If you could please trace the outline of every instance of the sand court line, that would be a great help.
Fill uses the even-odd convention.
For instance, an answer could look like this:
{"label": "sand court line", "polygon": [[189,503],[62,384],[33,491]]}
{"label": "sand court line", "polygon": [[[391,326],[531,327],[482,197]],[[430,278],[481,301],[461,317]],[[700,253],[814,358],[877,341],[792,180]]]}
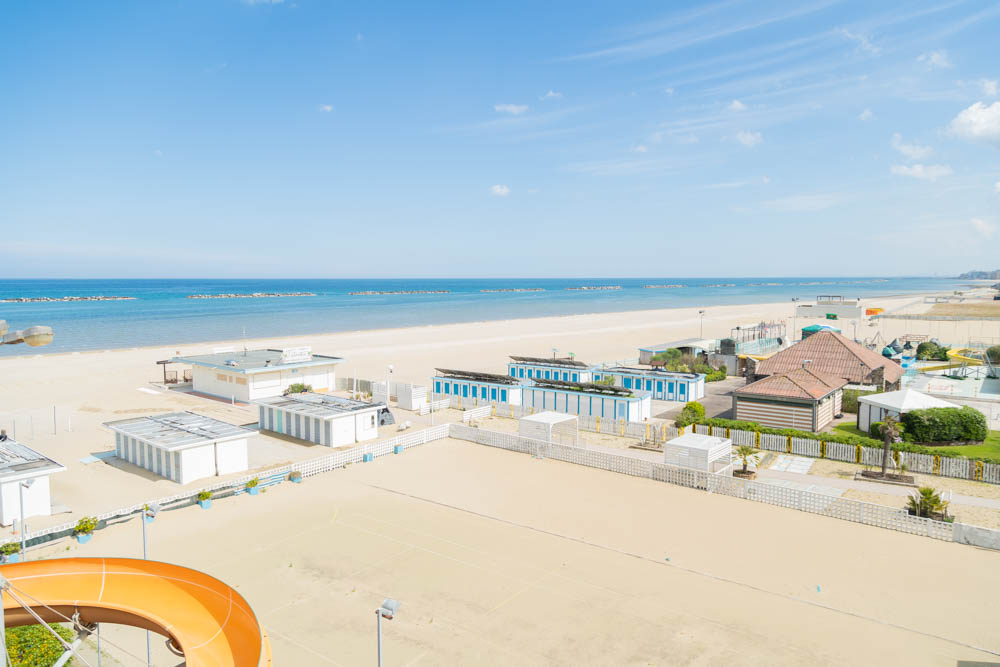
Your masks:
{"label": "sand court line", "polygon": [[329,656],[319,652],[276,631],[271,628],[264,628],[270,637],[277,637],[283,641],[293,645],[325,661],[338,667],[346,667],[346,666],[333,660]]}
{"label": "sand court line", "polygon": [[1000,649],[992,649],[974,645],[959,640],[895,623],[863,614],[764,588],[745,582],[683,566],[672,562],[663,561],[647,556],[588,541],[574,536],[566,535],[497,517],[412,494],[383,487],[371,485],[384,491],[498,522],[581,544],[602,550],[642,560],[683,571],[704,578],[766,594],[793,602],[818,608],[922,636],[993,655],[1000,656]]}

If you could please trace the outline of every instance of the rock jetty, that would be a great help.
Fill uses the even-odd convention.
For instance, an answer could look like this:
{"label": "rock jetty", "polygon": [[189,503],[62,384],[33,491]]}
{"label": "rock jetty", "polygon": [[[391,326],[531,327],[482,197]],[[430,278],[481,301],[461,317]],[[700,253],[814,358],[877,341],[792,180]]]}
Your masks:
{"label": "rock jetty", "polygon": [[607,285],[603,286],[589,286],[569,287],[565,290],[576,291],[596,291],[615,290],[619,290],[623,288],[619,285]]}
{"label": "rock jetty", "polygon": [[447,294],[451,292],[448,290],[400,290],[396,291],[365,291],[349,292],[348,295],[362,295],[366,296],[371,295],[400,295],[423,294]]}
{"label": "rock jetty", "polygon": [[187,298],[192,299],[221,299],[244,298],[265,298],[288,297],[293,297],[316,296],[316,293],[306,292],[288,292],[286,293],[236,293],[214,294],[202,294],[188,295]]}
{"label": "rock jetty", "polygon": [[513,292],[540,292],[546,290],[543,288],[499,288],[497,289],[483,289],[479,291],[482,293],[490,293]]}
{"label": "rock jetty", "polygon": [[643,288],[646,289],[663,289],[682,288],[686,286],[679,284],[651,284],[649,285],[644,285]]}
{"label": "rock jetty", "polygon": [[62,297],[21,297],[0,299],[0,303],[26,303],[49,302],[75,302],[108,301],[135,300],[137,297],[125,296],[64,296]]}

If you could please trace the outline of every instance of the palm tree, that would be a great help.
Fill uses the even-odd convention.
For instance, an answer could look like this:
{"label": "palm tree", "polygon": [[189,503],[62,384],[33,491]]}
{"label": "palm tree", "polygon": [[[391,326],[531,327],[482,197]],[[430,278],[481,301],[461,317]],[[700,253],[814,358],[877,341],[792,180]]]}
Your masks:
{"label": "palm tree", "polygon": [[891,448],[891,444],[898,440],[900,432],[898,420],[891,416],[886,416],[881,428],[884,446],[881,475],[885,478],[890,455]]}
{"label": "palm tree", "polygon": [[756,448],[750,445],[739,445],[735,451],[736,457],[742,461],[742,472],[747,474],[748,464],[758,465],[760,461],[760,453]]}
{"label": "palm tree", "polygon": [[933,514],[947,515],[948,502],[941,499],[940,493],[931,487],[920,487],[914,494],[908,497],[907,507],[917,516],[929,517]]}

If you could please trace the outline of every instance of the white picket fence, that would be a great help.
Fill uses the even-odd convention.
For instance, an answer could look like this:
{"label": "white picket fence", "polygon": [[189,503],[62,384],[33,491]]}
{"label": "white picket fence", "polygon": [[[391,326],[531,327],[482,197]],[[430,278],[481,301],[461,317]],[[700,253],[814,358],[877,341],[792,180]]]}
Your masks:
{"label": "white picket fence", "polygon": [[[397,446],[406,449],[440,439],[447,438],[449,433],[448,425],[444,424],[371,443],[364,443],[351,448],[310,459],[250,474],[157,499],[152,499],[107,511],[97,515],[99,522],[132,515],[155,503],[164,506],[196,497],[202,491],[214,492],[233,490],[236,495],[244,493],[246,483],[256,478],[260,487],[275,485],[285,480],[291,472],[299,472],[304,478],[342,468],[346,465],[362,462],[368,454],[374,458],[394,453]],[[27,532],[25,538],[29,541],[39,537],[71,531],[75,528],[76,521]]]}
{"label": "white picket fence", "polygon": [[431,401],[420,407],[419,414],[423,416],[428,414],[432,411],[439,411],[447,409],[450,407],[449,400],[445,399],[435,401]]}
{"label": "white picket fence", "polygon": [[[763,450],[775,451],[873,466],[881,466],[884,449],[859,445],[851,445],[820,440],[761,433],[743,430],[697,425],[694,431],[698,433],[730,438],[735,445],[751,445]],[[976,461],[966,458],[941,456],[900,451],[892,453],[891,464],[894,468],[904,464],[910,472],[981,481],[1000,485],[1000,465]]]}
{"label": "white picket fence", "polygon": [[474,420],[489,416],[492,414],[493,409],[491,405],[487,405],[464,411],[462,415],[462,423],[469,423]]}
{"label": "white picket fence", "polygon": [[1000,550],[1000,531],[954,523],[948,523],[909,515],[905,510],[843,498],[834,497],[748,480],[656,463],[645,459],[524,438],[514,434],[497,432],[458,424],[450,424],[450,437],[508,450],[654,480],[831,517],[946,541],[952,541]]}
{"label": "white picket fence", "polygon": [[[578,426],[580,430],[598,433],[603,433],[621,437],[632,438],[650,443],[661,443],[676,437],[683,432],[675,427],[665,423],[631,422],[624,419],[604,419],[600,417],[578,416]],[[501,417],[507,417],[516,419],[534,414],[538,411],[531,407],[527,407],[507,404],[493,404],[493,415]]]}

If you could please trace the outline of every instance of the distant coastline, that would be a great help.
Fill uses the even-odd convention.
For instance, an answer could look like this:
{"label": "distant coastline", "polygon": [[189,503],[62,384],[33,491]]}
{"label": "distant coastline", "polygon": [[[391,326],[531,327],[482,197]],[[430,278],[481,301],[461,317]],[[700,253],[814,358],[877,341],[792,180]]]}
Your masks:
{"label": "distant coastline", "polygon": [[268,298],[291,297],[296,297],[317,296],[317,294],[312,292],[298,292],[276,293],[269,293],[261,292],[259,293],[236,293],[214,294],[199,294],[189,295],[185,298],[192,299],[219,299]]}
{"label": "distant coastline", "polygon": [[47,303],[70,302],[88,302],[136,300],[137,297],[129,296],[109,296],[97,295],[95,296],[73,296],[51,297],[39,296],[41,297],[17,297],[0,299],[0,303]]}

